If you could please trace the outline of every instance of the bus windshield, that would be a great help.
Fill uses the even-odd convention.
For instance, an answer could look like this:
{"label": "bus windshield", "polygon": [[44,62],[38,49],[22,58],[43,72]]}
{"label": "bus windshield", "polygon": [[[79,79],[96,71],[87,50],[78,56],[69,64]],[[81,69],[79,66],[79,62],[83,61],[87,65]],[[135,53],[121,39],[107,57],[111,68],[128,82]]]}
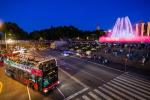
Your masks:
{"label": "bus windshield", "polygon": [[56,60],[54,59],[55,60],[46,61],[48,62],[43,62],[41,65],[41,67],[43,71],[43,87],[47,87],[48,85],[52,84],[58,80],[58,69],[56,64]]}

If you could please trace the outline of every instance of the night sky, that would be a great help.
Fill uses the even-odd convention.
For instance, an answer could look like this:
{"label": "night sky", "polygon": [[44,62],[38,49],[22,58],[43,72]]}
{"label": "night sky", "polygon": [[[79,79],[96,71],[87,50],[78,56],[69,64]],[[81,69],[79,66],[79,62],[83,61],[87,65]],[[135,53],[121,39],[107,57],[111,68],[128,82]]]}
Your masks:
{"label": "night sky", "polygon": [[80,29],[85,30],[94,30],[96,29],[96,25],[99,25],[101,29],[108,29],[112,28],[115,22],[117,17],[128,16],[129,16],[130,19],[132,23],[134,23],[142,21],[150,21],[150,0],[0,0],[0,19],[4,21],[9,21],[14,22],[16,23],[26,31],[30,32],[34,30],[43,29],[53,26],[68,25],[72,25]]}

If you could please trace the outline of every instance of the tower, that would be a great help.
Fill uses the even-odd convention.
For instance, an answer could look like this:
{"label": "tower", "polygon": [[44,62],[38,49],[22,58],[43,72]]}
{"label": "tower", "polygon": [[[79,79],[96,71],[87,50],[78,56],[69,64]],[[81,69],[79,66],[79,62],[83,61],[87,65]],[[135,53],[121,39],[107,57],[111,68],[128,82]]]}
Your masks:
{"label": "tower", "polygon": [[136,24],[136,36],[140,35],[139,34],[139,24]]}
{"label": "tower", "polygon": [[150,22],[148,22],[147,25],[147,36],[150,36]]}
{"label": "tower", "polygon": [[141,23],[141,36],[145,35],[144,34],[144,24],[146,23]]}

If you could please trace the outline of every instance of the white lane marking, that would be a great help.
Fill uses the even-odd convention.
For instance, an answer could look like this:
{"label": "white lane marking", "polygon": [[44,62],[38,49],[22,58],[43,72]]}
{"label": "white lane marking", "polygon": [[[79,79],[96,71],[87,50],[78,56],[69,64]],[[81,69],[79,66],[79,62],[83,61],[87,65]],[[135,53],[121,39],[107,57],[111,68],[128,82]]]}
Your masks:
{"label": "white lane marking", "polygon": [[85,88],[79,91],[80,92],[75,93],[64,99],[65,100],[69,100],[75,97],[84,92],[88,90],[90,88]]}
{"label": "white lane marking", "polygon": [[3,85],[1,81],[0,84],[0,94],[2,91]]}
{"label": "white lane marking", "polygon": [[89,87],[74,77],[72,76],[68,73],[59,67],[60,70],[72,79],[81,85],[86,88],[87,88]]}
{"label": "white lane marking", "polygon": [[56,88],[60,93],[63,97],[64,99],[65,97],[65,96],[61,91],[60,89]]}
{"label": "white lane marking", "polygon": [[129,78],[130,80],[134,80],[133,81],[138,83],[141,84],[142,84],[150,88],[149,84],[150,86],[150,83],[137,79],[133,77],[123,76],[120,77]]}
{"label": "white lane marking", "polygon": [[59,67],[59,71],[60,70],[72,79],[76,82],[80,84],[80,85],[84,87],[84,89],[83,89],[78,92],[71,95],[64,99],[65,100],[69,100],[84,92],[88,90],[90,88],[88,86],[81,82],[79,80],[72,76],[68,73]]}
{"label": "white lane marking", "polygon": [[[108,69],[110,69],[121,72],[125,72],[123,71],[121,71],[121,70],[109,67],[108,67],[104,65],[93,62],[89,61],[86,62],[92,63],[96,65],[104,67]],[[74,58],[78,59],[83,60],[83,59],[75,57],[70,56],[73,58]],[[84,61],[85,61],[85,60],[84,59]]]}
{"label": "white lane marking", "polygon": [[107,93],[111,96],[117,99],[118,100],[123,100],[123,98],[122,98],[110,91],[105,88],[101,87],[99,87],[100,89]]}
{"label": "white lane marking", "polygon": [[67,67],[65,67],[65,69],[72,70],[71,68]]}
{"label": "white lane marking", "polygon": [[[142,94],[139,92],[130,88],[129,87],[125,86],[115,81],[111,81],[113,84],[115,84],[124,88],[124,89],[128,89],[125,91],[130,90],[130,91],[126,92],[132,95],[131,96],[134,96],[136,98],[140,99],[140,100],[146,100],[146,99],[138,95]],[[135,94],[136,92],[137,94]],[[131,91],[133,91],[131,92]],[[133,93],[133,92],[135,92]]]}
{"label": "white lane marking", "polygon": [[132,98],[127,95],[122,93],[123,92],[118,91],[115,89],[105,84],[103,86],[116,93],[120,95],[129,100],[131,99],[134,100]]}
{"label": "white lane marking", "polygon": [[[121,94],[121,91],[126,92],[124,93],[130,94],[127,92],[130,92],[122,88],[117,86],[117,85],[112,84],[114,83],[107,83],[107,84],[116,88],[120,90],[121,90],[120,92]],[[130,96],[128,96],[129,100],[136,100]]]}
{"label": "white lane marking", "polygon": [[103,100],[97,96],[93,93],[92,92],[88,92],[88,94],[96,100]]}
{"label": "white lane marking", "polygon": [[121,78],[118,78],[114,80],[116,80],[118,79],[119,82],[120,80],[120,82],[129,86],[143,92],[149,94],[150,96],[150,92],[147,91],[142,89],[142,88],[137,87],[136,84],[134,84],[131,82],[125,79]]}
{"label": "white lane marking", "polygon": [[27,84],[27,89],[29,100],[31,100],[31,97],[28,86]]}
{"label": "white lane marking", "polygon": [[92,100],[90,98],[85,95],[84,96],[83,94],[82,99],[87,100]]}
{"label": "white lane marking", "polygon": [[[106,81],[102,79],[101,78],[94,75],[90,73],[83,70],[80,71],[87,74],[90,76],[92,76],[92,77],[105,83]],[[72,65],[68,63],[65,63],[68,65],[74,68],[74,69],[78,69],[76,68]]]}
{"label": "white lane marking", "polygon": [[100,91],[96,89],[94,91],[107,100],[113,100],[111,98]]}

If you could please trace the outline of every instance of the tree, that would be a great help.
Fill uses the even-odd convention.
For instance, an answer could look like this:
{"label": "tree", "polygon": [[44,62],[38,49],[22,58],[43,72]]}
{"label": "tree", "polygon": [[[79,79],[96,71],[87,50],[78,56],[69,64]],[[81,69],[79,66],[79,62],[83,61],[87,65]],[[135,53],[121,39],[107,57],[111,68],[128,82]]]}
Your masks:
{"label": "tree", "polygon": [[91,31],[86,31],[80,30],[77,28],[73,26],[64,26],[52,27],[45,29],[40,30],[36,30],[30,33],[29,34],[22,29],[15,23],[10,22],[6,22],[5,24],[4,22],[2,29],[1,27],[0,32],[4,33],[1,36],[4,40],[5,36],[6,33],[6,37],[9,38],[19,40],[29,40],[27,39],[34,40],[38,40],[42,37],[43,40],[50,40],[67,39],[76,39],[78,37],[81,39],[86,40],[88,36],[88,39],[98,39],[100,35],[101,36],[106,34],[105,33],[103,30]]}
{"label": "tree", "polygon": [[15,23],[9,22],[5,22],[3,25],[3,26],[0,31],[0,32],[4,33],[2,35],[3,40],[5,36],[6,33],[6,37],[9,38],[19,40],[24,40],[28,39],[28,33],[26,32],[22,29]]}

